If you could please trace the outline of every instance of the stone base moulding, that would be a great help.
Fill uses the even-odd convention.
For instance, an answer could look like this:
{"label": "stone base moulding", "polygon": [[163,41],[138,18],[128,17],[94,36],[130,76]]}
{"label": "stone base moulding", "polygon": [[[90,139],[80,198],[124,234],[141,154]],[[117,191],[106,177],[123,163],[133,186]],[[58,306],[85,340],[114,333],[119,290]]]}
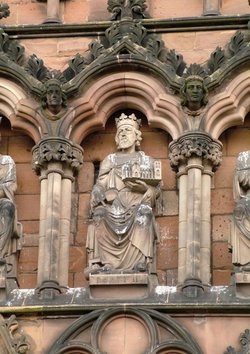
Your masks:
{"label": "stone base moulding", "polygon": [[149,284],[150,282],[148,274],[134,273],[136,274],[90,274],[89,281],[89,285],[90,297],[94,299],[136,299],[147,298],[149,295]]}
{"label": "stone base moulding", "polygon": [[250,298],[250,271],[246,272],[235,273],[236,295],[237,297],[242,298]]}

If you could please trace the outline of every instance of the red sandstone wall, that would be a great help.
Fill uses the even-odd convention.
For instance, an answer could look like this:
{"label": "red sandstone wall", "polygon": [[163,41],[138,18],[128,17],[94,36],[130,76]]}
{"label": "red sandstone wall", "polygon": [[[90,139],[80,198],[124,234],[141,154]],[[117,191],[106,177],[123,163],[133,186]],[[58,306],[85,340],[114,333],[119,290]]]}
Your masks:
{"label": "red sandstone wall", "polygon": [[[107,0],[69,0],[65,1],[61,0],[60,9],[61,18],[64,24],[81,23],[88,21],[101,21],[110,19],[110,15],[107,10]],[[175,17],[192,17],[201,16],[203,12],[202,0],[182,0],[168,1],[166,7],[166,0],[147,0],[148,10],[150,17],[163,19]],[[14,25],[33,24],[39,24],[43,22],[47,15],[46,2],[42,2],[31,0],[5,0],[4,2],[8,3],[11,11],[11,15],[9,18],[1,20],[2,24]],[[248,14],[249,10],[248,2],[245,0],[222,0],[221,15]]]}

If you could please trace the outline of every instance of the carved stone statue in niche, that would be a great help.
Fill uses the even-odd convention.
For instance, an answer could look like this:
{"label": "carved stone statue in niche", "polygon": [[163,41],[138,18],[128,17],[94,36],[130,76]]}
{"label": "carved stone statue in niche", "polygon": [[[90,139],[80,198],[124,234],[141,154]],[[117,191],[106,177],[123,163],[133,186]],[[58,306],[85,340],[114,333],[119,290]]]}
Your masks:
{"label": "carved stone statue in niche", "polygon": [[[20,233],[17,226],[16,208],[14,198],[14,193],[16,189],[16,170],[14,161],[9,155],[0,155],[0,274],[0,288],[5,288],[5,281],[6,277],[15,280],[16,276],[16,262],[15,255],[17,251],[21,249],[20,240]],[[15,284],[10,285],[15,287]]]}
{"label": "carved stone statue in niche", "polygon": [[101,164],[98,179],[92,190],[91,200],[92,222],[89,226],[87,240],[87,249],[89,257],[89,266],[85,272],[87,276],[91,273],[109,272],[110,273],[143,272],[154,273],[154,260],[155,243],[159,236],[153,210],[156,200],[160,192],[161,170],[161,163],[153,159],[140,150],[141,133],[139,129],[140,122],[133,113],[128,116],[123,114],[116,119],[117,131],[115,138],[118,152],[108,155]]}
{"label": "carved stone statue in niche", "polygon": [[183,86],[182,87],[180,92],[181,96],[181,103],[183,107],[184,117],[184,131],[204,130],[204,119],[205,107],[208,101],[208,91],[204,83],[204,79],[200,76],[196,75],[191,75],[186,78]]}
{"label": "carved stone statue in niche", "polygon": [[46,132],[44,132],[44,135],[49,136],[63,136],[67,138],[67,133],[63,131],[62,125],[65,118],[72,114],[73,114],[72,109],[67,109],[67,98],[61,87],[61,82],[57,79],[49,79],[45,85],[45,89],[41,98],[41,106],[38,110],[38,114],[43,117],[46,125]]}
{"label": "carved stone statue in niche", "polygon": [[231,239],[233,255],[233,261],[234,265],[239,266],[241,270],[245,270],[250,271],[250,150],[242,152],[238,155],[234,184],[234,197],[237,204],[234,211],[233,216],[233,221]]}

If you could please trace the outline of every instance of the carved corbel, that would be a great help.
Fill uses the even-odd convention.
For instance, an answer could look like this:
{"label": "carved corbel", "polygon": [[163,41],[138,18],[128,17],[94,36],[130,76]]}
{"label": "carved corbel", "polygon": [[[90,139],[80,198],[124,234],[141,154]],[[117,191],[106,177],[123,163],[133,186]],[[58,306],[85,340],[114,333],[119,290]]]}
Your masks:
{"label": "carved corbel", "polygon": [[24,354],[28,352],[30,347],[29,343],[28,343],[26,338],[21,329],[20,329],[15,315],[11,315],[9,319],[5,320],[3,316],[1,314],[0,316],[0,352],[2,353],[19,354]]}
{"label": "carved corbel", "polygon": [[185,134],[170,144],[170,159],[172,168],[177,172],[177,176],[179,180],[179,250],[178,281],[180,286],[185,294],[189,297],[197,297],[204,289],[210,285],[210,255],[211,251],[210,240],[211,229],[210,220],[210,200],[211,178],[214,172],[220,164],[222,144],[204,132],[200,132],[196,131]]}

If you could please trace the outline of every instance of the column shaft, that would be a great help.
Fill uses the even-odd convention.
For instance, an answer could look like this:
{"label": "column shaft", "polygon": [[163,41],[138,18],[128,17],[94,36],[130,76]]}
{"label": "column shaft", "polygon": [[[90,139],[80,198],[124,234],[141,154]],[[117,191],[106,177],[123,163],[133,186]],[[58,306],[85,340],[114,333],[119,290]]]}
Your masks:
{"label": "column shaft", "polygon": [[187,190],[187,175],[185,171],[185,166],[179,169],[179,197],[179,232],[178,255],[178,283],[183,284],[186,277],[186,243],[187,223],[187,195],[188,197]]}
{"label": "column shaft", "polygon": [[186,268],[186,277],[188,280],[195,279],[200,280],[200,244],[201,222],[201,166],[201,162],[199,158],[193,158],[189,160],[188,167],[188,192],[187,190],[188,198],[187,223],[187,236],[186,243],[187,241]]}
{"label": "column shaft", "polygon": [[68,286],[69,260],[69,254],[70,234],[70,230],[71,208],[71,202],[72,182],[72,178],[70,175],[69,178],[64,177],[62,181],[62,195],[61,199],[60,222],[60,238],[59,261],[59,270],[58,268],[59,276],[59,282],[61,286]]}
{"label": "column shaft", "polygon": [[46,243],[45,241],[46,227],[46,221],[47,201],[48,194],[47,193],[48,189],[47,185],[47,177],[45,177],[44,172],[43,170],[41,181],[40,192],[40,215],[39,236],[39,243],[38,264],[38,277],[37,281],[40,285],[44,279],[44,260],[46,256],[46,251],[45,247]]}

